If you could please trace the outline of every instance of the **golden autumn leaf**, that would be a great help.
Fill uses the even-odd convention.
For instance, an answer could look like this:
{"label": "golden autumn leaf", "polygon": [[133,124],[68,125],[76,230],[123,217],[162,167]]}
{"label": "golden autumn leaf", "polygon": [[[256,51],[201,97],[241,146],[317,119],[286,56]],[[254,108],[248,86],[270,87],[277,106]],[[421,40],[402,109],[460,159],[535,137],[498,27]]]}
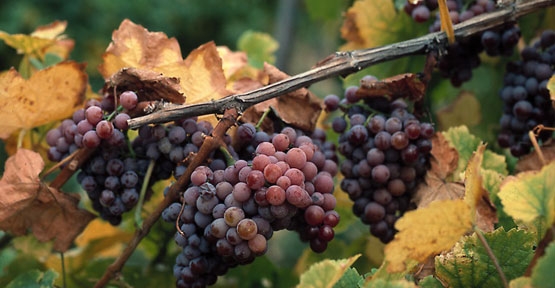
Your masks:
{"label": "golden autumn leaf", "polygon": [[391,273],[404,271],[408,262],[414,260],[421,262],[433,255],[449,249],[471,228],[472,224],[470,214],[470,207],[462,200],[444,200],[431,202],[428,207],[408,212],[396,222],[395,227],[398,231],[393,241],[386,245],[385,250],[385,259],[389,264],[386,270]]}
{"label": "golden autumn leaf", "polygon": [[63,193],[42,183],[38,176],[44,167],[44,162],[39,154],[26,149],[19,149],[17,153],[6,161],[4,176],[0,180],[0,229],[18,236],[27,234],[29,228],[40,242],[54,240],[54,249],[61,252],[66,251],[74,240],[95,216],[86,210],[81,210],[78,206],[79,199],[72,195]]}
{"label": "golden autumn leaf", "polygon": [[179,45],[175,38],[169,38],[163,32],[150,32],[145,28],[126,19],[112,35],[112,41],[103,55],[103,60],[99,67],[99,71],[106,80],[123,68],[135,68],[143,70],[150,70],[160,73],[165,77],[179,79],[180,89],[189,104],[208,101],[212,99],[218,99],[231,94],[225,89],[226,81],[222,67],[222,61],[213,42],[206,43],[191,52],[184,61]]}
{"label": "golden autumn leaf", "polygon": [[36,30],[29,35],[21,34],[9,34],[3,31],[0,31],[0,39],[4,40],[6,44],[16,49],[19,54],[32,55],[44,60],[44,56],[48,53],[51,53],[57,55],[62,59],[67,59],[74,46],[74,41],[70,39],[66,39],[62,33],[64,32],[67,26],[67,21],[57,21],[43,26],[39,26]]}
{"label": "golden autumn leaf", "polygon": [[85,65],[70,61],[66,61],[39,71],[31,76],[28,80],[22,78],[17,71],[13,68],[0,75],[0,114],[2,118],[0,125],[0,138],[5,139],[12,133],[21,128],[28,129],[54,121],[69,117],[84,100],[88,80],[87,75],[84,71]]}

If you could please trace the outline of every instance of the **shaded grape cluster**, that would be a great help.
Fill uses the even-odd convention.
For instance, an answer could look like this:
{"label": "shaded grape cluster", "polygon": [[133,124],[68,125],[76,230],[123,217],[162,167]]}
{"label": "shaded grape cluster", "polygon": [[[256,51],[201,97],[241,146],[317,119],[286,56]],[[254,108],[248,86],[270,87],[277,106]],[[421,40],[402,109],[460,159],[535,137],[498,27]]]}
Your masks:
{"label": "shaded grape cluster", "polygon": [[374,97],[362,100],[357,95],[358,86],[353,86],[346,89],[343,101],[337,95],[329,95],[324,99],[328,112],[340,108],[344,114],[333,119],[332,126],[333,130],[340,134],[339,139],[338,152],[345,157],[338,167],[344,177],[340,185],[354,203],[352,210],[365,224],[369,224],[371,233],[385,243],[391,241],[395,233],[394,224],[409,208],[412,193],[426,172],[432,144],[430,139],[434,134],[434,128],[430,123],[420,122],[413,114],[409,113],[407,104],[401,99],[390,102],[385,97]]}
{"label": "shaded grape cluster", "polygon": [[[177,280],[177,287],[202,287],[215,283],[219,275],[224,275],[229,268],[250,263],[258,256],[265,254],[268,248],[267,242],[272,236],[274,231],[285,229],[298,232],[302,240],[309,243],[314,252],[323,252],[335,234],[333,228],[339,223],[339,215],[335,210],[336,200],[333,194],[334,186],[333,178],[337,172],[337,165],[333,160],[327,159],[325,154],[311,138],[302,134],[290,127],[286,127],[278,134],[262,136],[262,131],[258,137],[264,137],[255,147],[250,156],[222,169],[215,169],[205,166],[197,167],[191,176],[191,184],[182,194],[182,201],[171,204],[162,214],[163,219],[169,222],[174,222],[179,218],[180,231],[175,233],[175,242],[184,249],[175,260],[174,275]],[[252,129],[251,124],[246,123],[237,128],[241,129]],[[242,142],[244,148],[253,144]]]}
{"label": "shaded grape cluster", "polygon": [[[498,142],[501,147],[510,149],[511,154],[516,157],[522,156],[528,153],[532,147],[532,143],[528,131],[541,124],[552,128],[555,124],[555,111],[551,103],[549,91],[547,87],[548,80],[554,75],[555,63],[555,32],[551,30],[546,30],[541,35],[538,41],[522,50],[520,54],[520,60],[508,63],[506,67],[506,73],[504,79],[504,86],[499,93],[503,103],[503,114],[500,120],[500,132],[498,136]],[[552,132],[543,130],[538,136],[539,143],[552,138]]]}
{"label": "shaded grape cluster", "polygon": [[[508,56],[512,55],[521,35],[519,27],[513,22],[509,22],[490,30],[485,31],[458,41],[447,48],[445,55],[441,55],[438,62],[438,68],[441,75],[445,78],[449,78],[453,86],[458,87],[472,78],[472,70],[480,65],[480,61],[479,54],[484,51],[490,56]],[[477,0],[472,2],[467,5],[462,5],[461,1],[449,0],[446,1],[452,23],[457,24],[468,20],[474,17],[482,14],[494,11],[496,7],[495,1],[491,0]],[[413,4],[407,0],[403,10],[417,22],[425,22],[429,20],[433,11],[438,8],[437,0],[424,0]],[[429,28],[429,32],[436,32],[440,31],[441,25],[438,12],[435,19]]]}

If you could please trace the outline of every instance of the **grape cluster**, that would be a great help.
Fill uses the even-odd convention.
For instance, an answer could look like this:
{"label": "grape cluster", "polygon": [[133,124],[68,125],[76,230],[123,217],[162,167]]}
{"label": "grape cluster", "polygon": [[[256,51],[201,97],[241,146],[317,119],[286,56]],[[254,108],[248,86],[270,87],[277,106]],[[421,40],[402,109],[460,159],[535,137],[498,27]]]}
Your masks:
{"label": "grape cluster", "polygon": [[[504,86],[500,91],[500,96],[504,104],[503,109],[503,114],[500,120],[500,126],[501,130],[498,136],[498,142],[501,147],[510,149],[511,154],[516,157],[527,154],[533,145],[527,132],[540,124],[552,128],[555,124],[555,111],[550,100],[550,94],[546,84],[554,74],[555,64],[555,31],[545,30],[538,41],[522,50],[520,54],[521,60],[508,63],[504,80]],[[538,137],[540,141],[546,141],[552,137],[552,131],[542,131]]]}
{"label": "grape cluster", "polygon": [[[267,242],[272,236],[274,231],[285,229],[297,231],[303,241],[309,242],[311,249],[318,253],[325,250],[328,242],[334,238],[334,227],[339,223],[339,215],[334,209],[337,201],[333,195],[334,185],[333,177],[337,172],[337,164],[332,160],[328,159],[310,137],[298,134],[294,128],[286,127],[279,134],[269,135],[261,131],[258,137],[264,137],[255,147],[248,160],[237,160],[234,164],[222,169],[212,169],[206,166],[198,166],[191,175],[191,186],[182,193],[182,201],[171,204],[162,214],[164,221],[175,222],[178,218],[181,230],[176,233],[175,240],[183,249],[176,259],[174,275],[177,279],[177,287],[202,287],[215,283],[217,276],[222,275],[230,268],[249,263],[267,251]],[[243,124],[237,129],[250,129],[251,124]],[[253,129],[250,134],[254,136],[257,132]],[[245,147],[253,144],[244,142]]]}
{"label": "grape cluster", "polygon": [[[453,86],[457,87],[472,78],[472,70],[480,65],[480,59],[478,55],[484,51],[490,56],[497,56],[502,55],[509,56],[513,54],[514,49],[520,38],[520,30],[515,23],[507,23],[499,27],[478,34],[459,41],[449,46],[445,54],[440,57],[438,64],[438,68],[442,76],[450,79]],[[495,1],[491,0],[477,0],[472,2],[468,5],[461,5],[460,1],[450,0],[446,1],[450,16],[453,24],[461,23],[481,14],[491,12],[495,10]],[[429,20],[432,11],[436,10],[438,6],[437,0],[424,0],[413,4],[408,1],[405,3],[404,10],[408,14],[417,22],[425,22]],[[429,27],[430,32],[435,32],[440,31],[441,24],[438,12],[435,22]]]}
{"label": "grape cluster", "polygon": [[409,207],[410,198],[413,190],[426,173],[430,151],[432,146],[430,139],[434,134],[434,127],[429,123],[421,122],[412,114],[407,111],[407,104],[402,100],[389,101],[382,97],[372,98],[361,101],[357,95],[358,86],[353,86],[346,89],[345,98],[341,101],[337,95],[329,95],[323,100],[329,112],[341,108],[346,114],[333,119],[332,127],[335,132],[340,133],[338,151],[345,158],[339,166],[344,178],[341,183],[341,189],[346,192],[353,201],[353,212],[366,224],[370,224],[370,232],[385,243],[391,241],[395,233],[394,224],[397,220]]}

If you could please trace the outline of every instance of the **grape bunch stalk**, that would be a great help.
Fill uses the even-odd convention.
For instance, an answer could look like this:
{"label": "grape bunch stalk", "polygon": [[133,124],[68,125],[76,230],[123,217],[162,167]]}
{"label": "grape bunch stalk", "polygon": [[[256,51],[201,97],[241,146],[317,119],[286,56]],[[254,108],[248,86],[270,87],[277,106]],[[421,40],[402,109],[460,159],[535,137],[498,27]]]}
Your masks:
{"label": "grape bunch stalk", "polygon": [[432,124],[420,121],[412,114],[407,111],[408,107],[405,101],[400,99],[390,102],[384,97],[374,97],[362,100],[357,92],[359,87],[352,86],[345,89],[345,98],[341,100],[337,95],[328,95],[324,100],[327,111],[343,110],[344,114],[333,119],[332,127],[335,132],[340,133],[338,151],[344,158],[339,167],[344,178],[341,182],[341,188],[354,202],[352,210],[365,224],[369,224],[371,233],[385,243],[391,241],[395,233],[394,224],[410,207],[411,194],[426,172],[432,144],[430,139],[435,134]]}
{"label": "grape bunch stalk", "polygon": [[[336,200],[333,194],[334,186],[333,178],[337,172],[337,163],[328,158],[319,144],[325,143],[321,133],[315,133],[315,141],[301,132],[290,127],[286,127],[278,134],[269,135],[265,132],[257,132],[252,124],[246,123],[238,127],[237,133],[242,135],[239,145],[238,154],[248,158],[236,160],[234,164],[221,169],[212,169],[206,166],[198,166],[190,176],[191,184],[182,194],[182,201],[171,204],[162,214],[164,220],[170,222],[178,221],[180,229],[175,235],[175,242],[184,249],[177,257],[174,271],[177,287],[202,287],[215,283],[218,276],[225,274],[227,270],[233,267],[250,263],[258,256],[265,254],[268,248],[268,241],[275,231],[286,229],[298,232],[302,240],[309,243],[314,252],[323,252],[335,234],[333,228],[339,223],[339,215],[335,210]],[[251,151],[251,147],[255,147],[250,156],[247,151]]]}
{"label": "grape bunch stalk", "polygon": [[[506,73],[504,79],[504,85],[499,93],[503,103],[503,114],[500,120],[501,131],[498,135],[498,144],[504,148],[509,148],[512,155],[516,157],[522,156],[528,153],[533,146],[528,132],[540,124],[552,128],[555,124],[555,111],[551,103],[549,91],[547,87],[548,80],[554,75],[555,63],[555,31],[546,29],[535,43],[523,49],[520,54],[521,60],[508,63],[506,67]],[[553,137],[551,131],[541,131],[538,136],[538,140],[542,143]]]}

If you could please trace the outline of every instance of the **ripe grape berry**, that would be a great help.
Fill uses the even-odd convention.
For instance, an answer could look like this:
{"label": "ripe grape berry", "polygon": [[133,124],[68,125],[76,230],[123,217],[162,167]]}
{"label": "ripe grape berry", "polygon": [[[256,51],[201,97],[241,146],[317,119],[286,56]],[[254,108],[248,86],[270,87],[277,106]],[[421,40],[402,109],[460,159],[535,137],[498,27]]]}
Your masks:
{"label": "ripe grape berry", "polygon": [[[245,157],[229,166],[216,169],[205,166],[198,166],[191,176],[191,185],[183,193],[183,202],[173,203],[162,213],[164,220],[171,222],[179,221],[182,234],[178,231],[175,236],[176,243],[183,248],[176,260],[174,271],[178,287],[202,287],[215,283],[217,276],[223,275],[229,268],[250,263],[257,257],[266,253],[268,242],[274,231],[286,229],[297,231],[303,241],[308,242],[314,252],[323,252],[335,234],[333,228],[339,223],[339,215],[335,210],[336,200],[333,194],[334,186],[333,178],[337,172],[336,158],[333,145],[326,144],[324,132],[317,130],[309,138],[301,131],[286,126],[279,134],[270,135],[256,130],[252,124],[246,123],[238,126],[237,133],[241,136],[237,151]],[[181,208],[184,212],[179,216]]]}
{"label": "ripe grape berry", "polygon": [[[437,65],[441,75],[446,78],[449,78],[453,86],[458,87],[472,78],[472,70],[480,65],[480,61],[479,54],[484,51],[490,56],[496,56],[500,55],[509,56],[513,54],[514,49],[520,38],[520,30],[513,21],[500,26],[461,40],[449,46],[440,58]],[[448,0],[446,2],[451,20],[454,25],[468,20],[484,13],[488,13],[494,11],[496,7],[495,1],[491,0],[476,0],[462,6],[462,1]],[[419,23],[428,21],[431,11],[437,10],[438,4],[436,0],[423,0],[414,4],[409,1],[405,1],[404,11],[413,18],[414,21]],[[436,13],[436,18],[429,28],[430,33],[440,31],[441,25],[439,13]]]}
{"label": "ripe grape berry", "polygon": [[[506,67],[506,73],[504,79],[504,86],[500,90],[499,94],[504,104],[503,111],[500,121],[500,131],[498,135],[498,144],[504,148],[509,148],[512,155],[516,157],[522,156],[528,153],[532,147],[532,143],[528,131],[540,124],[549,127],[553,127],[555,123],[555,112],[551,104],[550,95],[546,84],[554,74],[555,66],[555,31],[546,30],[541,35],[539,40],[521,51],[521,60],[508,63]],[[543,131],[537,136],[540,144],[553,137],[551,131]]]}
{"label": "ripe grape berry", "polygon": [[[385,97],[372,97],[340,107],[345,113],[333,120],[346,123],[334,131],[340,134],[338,150],[345,158],[338,166],[344,177],[341,183],[341,189],[349,195],[350,199],[354,201],[353,211],[365,224],[369,224],[371,234],[379,238],[382,242],[386,243],[392,240],[395,232],[394,224],[401,215],[408,209],[412,191],[422,179],[427,169],[429,154],[431,150],[431,138],[434,134],[434,127],[429,123],[421,122],[412,114],[407,111],[408,105],[402,100],[396,100],[390,103]],[[351,93],[358,94],[354,87],[344,93]],[[376,111],[370,115],[370,111]]]}

